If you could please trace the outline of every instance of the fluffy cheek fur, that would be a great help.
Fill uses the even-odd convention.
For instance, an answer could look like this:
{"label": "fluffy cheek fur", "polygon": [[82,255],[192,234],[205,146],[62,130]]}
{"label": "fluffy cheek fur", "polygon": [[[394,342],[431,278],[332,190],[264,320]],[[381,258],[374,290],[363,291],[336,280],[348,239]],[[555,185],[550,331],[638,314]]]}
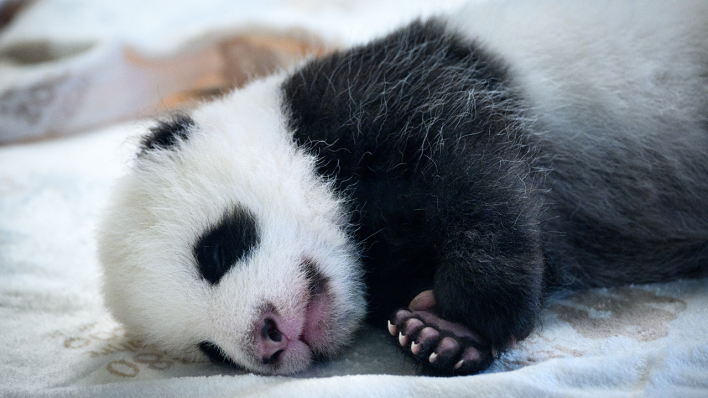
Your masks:
{"label": "fluffy cheek fur", "polygon": [[[280,79],[276,77],[248,87],[224,101],[203,107],[193,115],[194,122],[187,139],[178,141],[176,148],[152,150],[141,155],[130,173],[120,181],[99,232],[100,259],[103,265],[106,303],[118,320],[144,341],[174,354],[189,358],[201,357],[197,344],[206,341],[216,344],[225,355],[246,368],[265,373],[291,373],[306,368],[314,356],[329,356],[348,342],[365,312],[361,271],[357,254],[347,235],[342,203],[322,180],[315,176],[313,159],[296,149],[285,130],[277,88]],[[237,207],[248,210],[255,218],[261,239],[254,249],[214,285],[201,278],[193,252],[196,240],[229,210]],[[276,312],[293,339],[303,332],[312,293],[302,262],[310,261],[326,282],[324,306],[318,310],[317,332],[307,343],[297,340],[284,352],[277,365],[263,363],[256,346],[257,321],[264,311]]]}

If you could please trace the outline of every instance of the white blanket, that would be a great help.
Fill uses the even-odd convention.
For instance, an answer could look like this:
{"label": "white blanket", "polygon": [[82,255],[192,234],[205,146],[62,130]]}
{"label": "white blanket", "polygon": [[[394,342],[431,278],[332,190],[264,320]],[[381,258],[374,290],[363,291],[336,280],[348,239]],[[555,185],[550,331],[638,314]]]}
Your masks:
{"label": "white blanket", "polygon": [[93,230],[114,180],[124,171],[134,153],[135,135],[144,129],[146,121],[135,121],[50,141],[0,147],[0,396],[236,396],[240,397],[325,396],[397,397],[499,396],[510,397],[563,396],[607,396],[708,397],[708,280],[692,280],[660,284],[585,291],[551,300],[543,314],[543,325],[513,350],[506,353],[484,374],[457,378],[432,378],[415,376],[415,368],[400,355],[386,332],[364,327],[352,348],[333,361],[316,364],[311,370],[293,377],[258,376],[205,362],[185,363],[128,337],[102,306],[100,278]]}

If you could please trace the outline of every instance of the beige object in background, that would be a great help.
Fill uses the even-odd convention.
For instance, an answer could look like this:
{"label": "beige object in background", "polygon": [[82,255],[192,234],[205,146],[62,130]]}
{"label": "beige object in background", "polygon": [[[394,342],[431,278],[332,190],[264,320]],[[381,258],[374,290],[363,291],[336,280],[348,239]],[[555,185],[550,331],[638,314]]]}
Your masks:
{"label": "beige object in background", "polygon": [[214,94],[242,84],[248,79],[292,66],[308,55],[313,56],[387,32],[414,16],[441,12],[458,4],[460,0],[448,0],[435,2],[391,0],[383,1],[266,0],[257,2],[218,0],[189,1],[129,0],[118,2],[103,0],[35,0],[22,9],[0,32],[0,143],[38,139],[81,131],[116,121],[156,114],[165,110],[188,105],[190,100]]}

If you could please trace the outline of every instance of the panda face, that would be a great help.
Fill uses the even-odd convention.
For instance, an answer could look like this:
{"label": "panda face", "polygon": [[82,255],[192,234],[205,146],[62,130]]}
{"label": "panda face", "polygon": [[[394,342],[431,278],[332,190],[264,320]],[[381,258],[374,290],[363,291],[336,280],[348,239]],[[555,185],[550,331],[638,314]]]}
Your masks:
{"label": "panda face", "polygon": [[356,249],[348,234],[343,201],[333,191],[328,182],[315,175],[315,159],[294,145],[280,104],[280,76],[276,76],[251,85],[197,111],[157,126],[145,139],[132,170],[119,182],[99,231],[99,255],[103,265],[106,303],[116,318],[141,339],[175,355],[195,359],[206,354],[217,355],[255,372],[285,374],[305,369],[315,357],[328,357],[347,344],[365,312],[361,268]]}

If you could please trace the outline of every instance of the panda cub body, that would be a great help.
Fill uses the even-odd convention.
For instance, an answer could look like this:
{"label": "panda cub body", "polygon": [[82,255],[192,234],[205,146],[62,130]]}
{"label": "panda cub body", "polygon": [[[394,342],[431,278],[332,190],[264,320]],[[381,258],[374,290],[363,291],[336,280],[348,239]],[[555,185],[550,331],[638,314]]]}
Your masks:
{"label": "panda cub body", "polygon": [[106,303],[118,320],[146,342],[188,359],[209,355],[260,373],[290,374],[341,351],[364,319],[391,332],[402,349],[431,374],[470,374],[487,368],[496,354],[529,335],[537,323],[543,297],[553,290],[660,281],[707,275],[708,255],[708,2],[499,0],[469,5],[454,16],[415,22],[376,41],[306,62],[296,70],[256,81],[210,104],[158,124],[145,136],[131,171],[119,181],[99,231],[99,255],[104,268]]}

